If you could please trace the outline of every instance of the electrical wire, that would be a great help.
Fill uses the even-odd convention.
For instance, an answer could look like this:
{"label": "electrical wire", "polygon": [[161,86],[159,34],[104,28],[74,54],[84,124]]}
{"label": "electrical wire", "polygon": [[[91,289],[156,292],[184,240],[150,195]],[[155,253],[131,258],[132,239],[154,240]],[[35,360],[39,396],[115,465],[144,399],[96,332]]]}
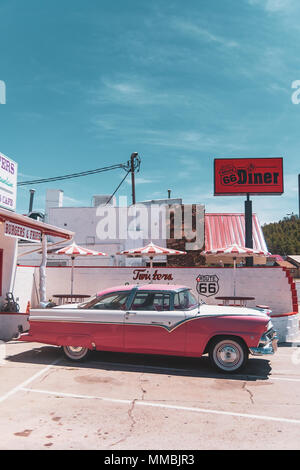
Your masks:
{"label": "electrical wire", "polygon": [[[70,174],[59,176],[46,178],[27,181],[22,181],[17,183],[17,186],[22,186],[39,184],[51,182],[58,181],[86,176],[108,171],[121,168],[128,172],[127,173],[124,179],[125,180],[128,174],[131,170],[131,162],[128,160],[126,164],[117,164],[109,166],[87,171]],[[137,153],[136,154],[134,165],[134,170],[139,171],[141,160]],[[122,185],[123,179],[121,183]]]}
{"label": "electrical wire", "polygon": [[121,168],[127,170],[128,172],[128,162],[125,166],[125,164],[118,164],[106,167],[96,169],[77,173],[70,174],[54,177],[39,179],[27,181],[18,182],[16,185],[21,186],[46,183],[55,181],[59,181],[68,179],[81,177],[99,173],[112,170]]}
{"label": "electrical wire", "polygon": [[125,176],[119,184],[108,200],[105,205],[106,206],[111,200],[121,186],[127,177],[128,175],[131,171],[131,170],[132,169],[128,170]]}

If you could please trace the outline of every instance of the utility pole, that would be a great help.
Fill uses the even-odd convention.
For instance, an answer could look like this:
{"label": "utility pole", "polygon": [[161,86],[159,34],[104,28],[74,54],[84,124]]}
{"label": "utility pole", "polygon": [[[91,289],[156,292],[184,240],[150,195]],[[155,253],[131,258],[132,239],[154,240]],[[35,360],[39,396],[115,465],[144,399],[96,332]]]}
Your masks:
{"label": "utility pole", "polygon": [[135,205],[136,203],[135,184],[135,171],[136,167],[135,160],[138,159],[138,154],[139,153],[135,152],[131,154],[130,165],[131,163],[131,172],[132,190],[132,204]]}
{"label": "utility pole", "polygon": [[300,220],[300,174],[298,174],[298,217]]}

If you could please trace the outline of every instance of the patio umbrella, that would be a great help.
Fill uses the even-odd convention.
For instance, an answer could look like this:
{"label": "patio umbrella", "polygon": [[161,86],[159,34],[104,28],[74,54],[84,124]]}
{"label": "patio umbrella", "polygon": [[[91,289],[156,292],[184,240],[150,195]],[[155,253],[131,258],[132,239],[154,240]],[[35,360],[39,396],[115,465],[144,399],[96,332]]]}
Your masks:
{"label": "patio umbrella", "polygon": [[270,256],[271,253],[267,252],[267,251],[249,248],[237,245],[238,244],[234,244],[226,247],[218,248],[201,252],[201,255],[205,256],[212,255],[220,255],[224,256],[233,257],[234,265],[234,297],[236,294],[236,262],[237,258],[241,258],[257,256]]}
{"label": "patio umbrella", "polygon": [[70,256],[72,260],[71,281],[71,295],[73,295],[74,270],[74,268],[75,258],[79,256],[109,256],[105,253],[101,252],[99,252],[78,246],[74,241],[72,244],[62,248],[55,252],[57,254],[62,255],[66,255]]}
{"label": "patio umbrella", "polygon": [[183,255],[187,252],[167,248],[158,246],[150,242],[149,244],[143,247],[139,248],[135,248],[127,250],[117,253],[119,255],[123,255],[135,257],[148,257],[150,260],[150,278],[152,283],[153,260],[154,257],[165,255]]}

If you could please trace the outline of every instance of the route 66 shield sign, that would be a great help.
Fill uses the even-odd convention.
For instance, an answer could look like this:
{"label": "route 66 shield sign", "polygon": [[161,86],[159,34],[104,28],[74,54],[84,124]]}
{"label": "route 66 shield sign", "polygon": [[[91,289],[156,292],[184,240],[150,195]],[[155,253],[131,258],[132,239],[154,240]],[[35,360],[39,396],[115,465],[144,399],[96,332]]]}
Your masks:
{"label": "route 66 shield sign", "polygon": [[196,280],[197,282],[196,289],[199,294],[207,297],[212,296],[217,294],[219,290],[219,279],[217,275],[213,274],[207,275],[203,275],[199,274]]}

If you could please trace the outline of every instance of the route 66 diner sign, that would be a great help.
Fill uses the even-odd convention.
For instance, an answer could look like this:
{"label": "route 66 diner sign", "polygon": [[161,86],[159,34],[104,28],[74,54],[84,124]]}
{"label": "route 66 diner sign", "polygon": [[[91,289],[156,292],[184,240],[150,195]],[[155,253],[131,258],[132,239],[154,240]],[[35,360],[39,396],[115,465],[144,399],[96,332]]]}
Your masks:
{"label": "route 66 diner sign", "polygon": [[196,280],[197,284],[196,289],[200,296],[201,295],[208,297],[212,296],[217,294],[219,290],[219,278],[218,276],[214,274],[204,275],[199,274]]}
{"label": "route 66 diner sign", "polygon": [[264,194],[268,195],[283,194],[283,157],[276,158],[216,158],[214,161],[214,192],[215,196],[220,195]]}

